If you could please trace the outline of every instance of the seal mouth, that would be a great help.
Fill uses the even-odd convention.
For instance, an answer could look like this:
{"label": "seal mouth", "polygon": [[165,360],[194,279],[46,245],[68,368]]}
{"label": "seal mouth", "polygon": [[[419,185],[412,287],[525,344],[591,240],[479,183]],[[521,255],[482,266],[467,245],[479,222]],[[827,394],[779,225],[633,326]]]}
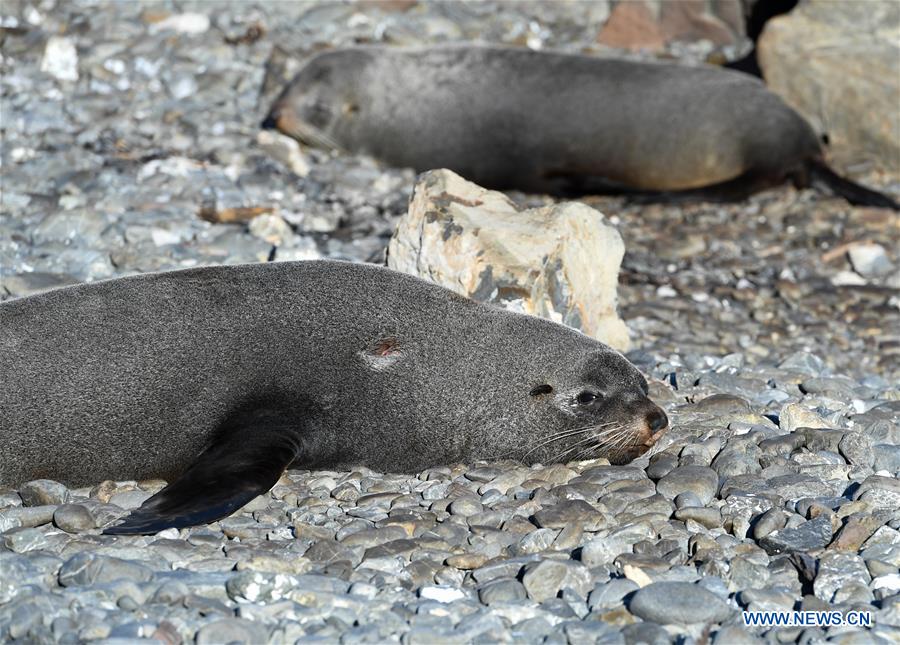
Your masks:
{"label": "seal mouth", "polygon": [[646,447],[649,451],[669,429],[669,425],[667,424],[661,429],[650,435],[648,439],[642,444],[642,447]]}
{"label": "seal mouth", "polygon": [[[655,429],[652,425],[645,423],[641,429],[635,431],[635,435],[637,439],[634,444],[622,448],[609,456],[610,463],[616,465],[624,465],[644,455],[653,449],[657,443],[670,428],[667,418],[663,416],[660,420],[665,419],[665,424],[661,426],[657,423]],[[643,441],[639,441],[641,437],[646,437]]]}
{"label": "seal mouth", "polygon": [[336,141],[317,128],[295,116],[290,112],[274,107],[260,126],[264,129],[275,129],[305,145],[329,151],[342,151]]}

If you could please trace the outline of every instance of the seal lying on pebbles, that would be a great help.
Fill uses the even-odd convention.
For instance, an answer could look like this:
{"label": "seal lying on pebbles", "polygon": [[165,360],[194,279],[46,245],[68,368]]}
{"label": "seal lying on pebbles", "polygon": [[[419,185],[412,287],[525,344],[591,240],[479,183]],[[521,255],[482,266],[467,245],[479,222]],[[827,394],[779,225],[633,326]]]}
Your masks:
{"label": "seal lying on pebbles", "polygon": [[647,451],[669,425],[665,413],[647,398],[647,382],[625,358],[602,343],[553,322],[481,305],[419,279],[380,267],[327,261],[200,268],[144,275],[70,287],[0,304],[0,483],[13,484],[44,477],[81,485],[105,479],[162,478],[173,481],[109,533],[145,533],[208,522],[226,516],[271,487],[291,462],[312,469],[364,465],[380,470],[414,472],[436,464],[506,457],[545,462],[607,455],[613,463],[624,463]]}
{"label": "seal lying on pebbles", "polygon": [[509,48],[462,46],[404,49],[369,46],[330,51],[313,57],[276,100],[262,127],[275,128],[307,144],[368,154],[393,165],[424,170],[446,167],[485,187],[553,193],[636,193],[662,200],[700,199],[739,200],[756,191],[790,180],[799,186],[823,184],[852,203],[900,209],[895,200],[838,176],[827,166],[819,140],[809,124],[754,77],[720,68],[637,62]]}

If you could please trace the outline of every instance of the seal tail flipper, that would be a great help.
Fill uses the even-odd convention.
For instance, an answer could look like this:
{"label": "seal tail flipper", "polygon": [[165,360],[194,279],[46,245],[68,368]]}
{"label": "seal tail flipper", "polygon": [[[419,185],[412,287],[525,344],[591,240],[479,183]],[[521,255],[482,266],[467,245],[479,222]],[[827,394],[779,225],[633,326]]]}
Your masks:
{"label": "seal tail flipper", "polygon": [[298,452],[296,432],[283,428],[257,427],[241,432],[231,432],[222,436],[205,450],[185,473],[145,502],[141,507],[130,514],[121,524],[107,528],[102,533],[113,535],[138,534],[153,534],[167,528],[181,528],[210,522],[226,517],[256,497],[268,491],[277,481],[285,469],[295,458]]}
{"label": "seal tail flipper", "polygon": [[887,208],[896,211],[900,211],[900,204],[885,194],[869,189],[841,176],[836,173],[821,159],[812,159],[808,165],[810,174],[813,180],[821,183],[828,187],[831,191],[847,200],[850,204],[862,206],[869,206]]}

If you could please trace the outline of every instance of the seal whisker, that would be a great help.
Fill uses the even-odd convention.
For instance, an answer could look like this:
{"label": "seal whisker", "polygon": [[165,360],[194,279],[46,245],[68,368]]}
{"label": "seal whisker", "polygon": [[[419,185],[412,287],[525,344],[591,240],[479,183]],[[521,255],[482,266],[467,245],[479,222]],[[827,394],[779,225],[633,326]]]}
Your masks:
{"label": "seal whisker", "polygon": [[[561,459],[566,455],[585,443],[594,440],[608,432],[615,431],[619,425],[615,422],[607,422],[609,423],[591,425],[581,428],[582,432],[588,432],[588,436],[582,439],[571,446],[555,454],[549,461],[555,462]],[[590,431],[609,426],[614,426],[603,430],[599,433],[590,432]]]}
{"label": "seal whisker", "polygon": [[556,454],[548,460],[551,463],[557,463],[563,459],[567,454],[575,450],[586,442],[595,440],[595,436],[590,436],[568,447]]}
{"label": "seal whisker", "polygon": [[628,428],[612,422],[607,424],[600,424],[602,425],[615,426],[605,430],[599,434],[592,434],[554,456],[550,461],[555,461],[562,458],[569,453],[577,449],[584,444],[591,441],[595,441],[596,443],[582,449],[578,453],[579,456],[583,454],[593,452],[605,446],[607,441],[604,435],[610,432],[617,433]]}
{"label": "seal whisker", "polygon": [[555,441],[586,432],[587,432],[587,429],[579,429],[557,434],[546,438],[522,455],[523,458],[528,456],[533,452]]}
{"label": "seal whisker", "polygon": [[603,426],[614,425],[614,421],[608,423],[596,425],[597,424],[582,426],[574,429],[570,429],[551,434],[524,454],[523,459],[536,450],[554,441],[570,437],[590,431]]}

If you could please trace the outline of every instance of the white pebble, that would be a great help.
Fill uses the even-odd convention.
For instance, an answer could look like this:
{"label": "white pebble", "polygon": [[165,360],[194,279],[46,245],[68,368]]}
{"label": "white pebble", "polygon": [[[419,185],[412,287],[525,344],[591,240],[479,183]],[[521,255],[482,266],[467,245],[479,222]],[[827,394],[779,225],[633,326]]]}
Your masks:
{"label": "white pebble", "polygon": [[420,597],[426,599],[432,600],[443,603],[448,603],[457,601],[465,598],[465,593],[459,589],[445,586],[423,586],[420,591]]}
{"label": "white pebble", "polygon": [[185,13],[171,16],[150,26],[150,32],[155,33],[166,30],[170,30],[186,34],[199,34],[204,33],[210,28],[210,19],[205,15],[197,13]]}
{"label": "white pebble", "polygon": [[41,64],[41,70],[60,80],[69,81],[78,81],[78,57],[74,42],[69,38],[61,36],[54,36],[48,39]]}

